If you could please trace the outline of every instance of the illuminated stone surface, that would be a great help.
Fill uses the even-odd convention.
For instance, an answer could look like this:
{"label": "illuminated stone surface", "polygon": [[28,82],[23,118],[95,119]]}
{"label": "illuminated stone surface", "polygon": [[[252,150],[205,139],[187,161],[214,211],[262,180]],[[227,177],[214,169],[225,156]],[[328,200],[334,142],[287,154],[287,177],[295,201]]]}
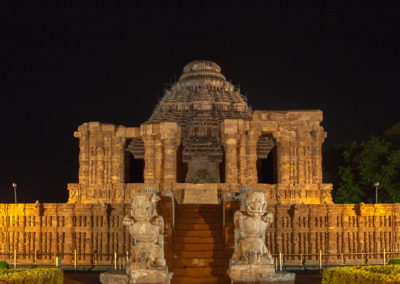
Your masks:
{"label": "illuminated stone surface", "polygon": [[265,199],[265,193],[261,190],[255,190],[253,189],[242,193],[241,199],[243,210],[236,211],[234,215],[234,239],[235,243],[234,252],[231,259],[228,274],[232,280],[241,282],[246,281],[267,281],[269,282],[294,280],[295,273],[275,274],[275,266],[272,257],[265,244],[265,238],[267,230],[273,221],[273,215],[267,212],[267,203]]}
{"label": "illuminated stone surface", "polygon": [[[247,187],[263,190],[274,220],[265,237],[267,250],[275,257],[282,251],[285,265],[319,265],[319,254],[322,253],[322,264],[383,264],[383,251],[400,252],[400,204],[333,204],[330,193],[333,185],[322,182],[322,156],[321,149],[326,133],[322,127],[322,110],[270,111],[251,111],[239,89],[226,80],[217,64],[207,61],[196,61],[188,64],[179,80],[168,89],[148,120],[135,128],[96,122],[84,122],[73,135],[79,139],[79,182],[68,184],[69,198],[66,204],[0,204],[0,256],[12,264],[15,250],[18,262],[22,265],[54,265],[55,254],[61,256],[61,266],[73,266],[76,252],[76,265],[97,265],[114,266],[114,253],[120,262],[133,245],[128,231],[123,226],[123,216],[130,215],[132,197],[150,186],[161,189],[157,211],[164,220],[164,258],[173,275],[172,283],[221,282],[230,282],[226,272],[235,245],[233,215],[241,206],[235,198],[240,188]],[[265,179],[265,172],[269,173],[269,179]]]}

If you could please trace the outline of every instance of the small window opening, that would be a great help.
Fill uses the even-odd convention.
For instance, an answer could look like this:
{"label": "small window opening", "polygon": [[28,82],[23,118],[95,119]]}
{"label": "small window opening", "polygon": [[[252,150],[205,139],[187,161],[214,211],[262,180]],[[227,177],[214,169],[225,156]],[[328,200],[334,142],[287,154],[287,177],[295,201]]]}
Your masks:
{"label": "small window opening", "polygon": [[277,152],[275,139],[269,135],[264,135],[259,138],[257,145],[257,167],[258,183],[274,184],[278,183],[277,182]]}

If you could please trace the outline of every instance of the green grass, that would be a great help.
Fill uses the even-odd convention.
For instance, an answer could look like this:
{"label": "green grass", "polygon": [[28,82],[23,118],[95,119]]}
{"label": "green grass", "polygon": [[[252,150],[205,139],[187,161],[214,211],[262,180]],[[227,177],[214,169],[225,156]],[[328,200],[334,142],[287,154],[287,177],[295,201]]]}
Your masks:
{"label": "green grass", "polygon": [[0,269],[0,284],[6,283],[9,284],[63,284],[63,272],[61,269],[51,268],[33,268],[31,269]]}

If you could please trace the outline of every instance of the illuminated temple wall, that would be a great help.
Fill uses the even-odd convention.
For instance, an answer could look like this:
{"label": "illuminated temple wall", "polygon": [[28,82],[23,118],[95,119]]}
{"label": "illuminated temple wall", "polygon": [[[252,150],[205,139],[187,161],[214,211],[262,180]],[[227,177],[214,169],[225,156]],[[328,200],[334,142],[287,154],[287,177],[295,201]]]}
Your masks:
{"label": "illuminated temple wall", "polygon": [[[251,187],[264,189],[269,204],[319,204],[332,203],[331,195],[332,185],[322,183],[322,144],[327,134],[320,125],[322,121],[322,111],[312,110],[310,111],[255,111],[251,121],[239,119],[226,119],[220,124],[221,143],[224,149],[224,182],[211,184],[192,184],[177,181],[178,148],[181,142],[181,128],[174,122],[147,123],[137,127],[128,127],[92,122],[82,124],[74,134],[79,140],[79,182],[68,184],[69,203],[111,203],[130,202],[132,194],[148,186],[153,186],[161,190],[174,192],[175,196],[181,196],[180,192],[187,190],[196,190],[200,187],[213,188],[219,192],[237,192],[240,187]],[[263,137],[272,137],[276,144],[275,170],[276,180],[270,183],[262,183],[258,182],[257,162],[259,162],[259,140]],[[128,183],[126,175],[127,141],[137,139],[143,146],[143,153],[138,153],[144,160],[143,183]]]}
{"label": "illuminated temple wall", "polygon": [[[275,217],[274,223],[266,238],[267,246],[273,254],[284,253],[285,265],[319,265],[319,252],[322,251],[322,264],[340,264],[383,263],[383,251],[386,251],[386,260],[391,256],[390,252],[400,252],[400,204],[356,205],[330,205],[278,205],[269,207],[268,211],[273,213]],[[126,232],[122,225],[122,219],[129,209],[128,205],[72,204],[36,204],[0,204],[0,258],[13,263],[15,249],[18,264],[34,264],[36,259],[36,264],[53,265],[55,254],[61,255],[61,265],[73,265],[75,249],[77,253],[77,265],[113,265],[115,251],[121,257],[126,254],[126,250],[131,244]],[[165,219],[165,254],[169,266],[173,268],[172,257],[173,238],[172,209],[170,198],[163,197],[159,205],[159,212]],[[225,248],[227,261],[232,256],[233,236],[233,212],[240,207],[237,201],[227,201],[225,205]]]}

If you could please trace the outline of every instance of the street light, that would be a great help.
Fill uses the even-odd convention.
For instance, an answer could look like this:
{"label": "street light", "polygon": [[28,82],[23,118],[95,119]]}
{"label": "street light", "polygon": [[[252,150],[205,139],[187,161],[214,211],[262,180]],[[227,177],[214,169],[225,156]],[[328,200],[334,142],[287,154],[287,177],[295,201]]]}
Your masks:
{"label": "street light", "polygon": [[378,188],[380,184],[378,183],[380,182],[375,182],[374,187],[375,185],[376,191],[376,205],[378,202]]}
{"label": "street light", "polygon": [[16,192],[17,184],[16,183],[12,183],[12,185],[14,189],[14,195],[15,203],[17,203],[17,196]]}

